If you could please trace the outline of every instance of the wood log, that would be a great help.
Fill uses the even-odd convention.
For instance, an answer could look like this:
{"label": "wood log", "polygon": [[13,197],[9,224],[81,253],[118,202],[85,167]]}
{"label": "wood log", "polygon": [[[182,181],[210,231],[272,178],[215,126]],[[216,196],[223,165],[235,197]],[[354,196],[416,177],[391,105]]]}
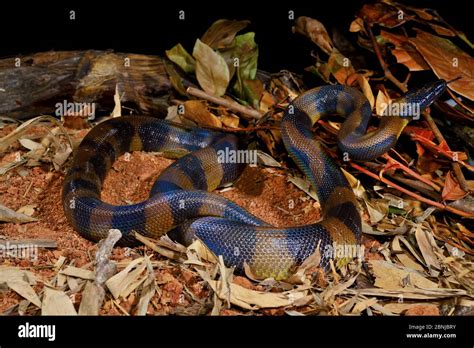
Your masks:
{"label": "wood log", "polygon": [[103,110],[110,113],[114,105],[113,97],[117,85],[121,97],[122,105],[129,107],[141,114],[154,114],[166,111],[169,97],[172,91],[172,86],[168,77],[163,59],[156,56],[90,50],[88,51],[55,51],[38,53],[26,56],[22,56],[0,59],[0,114],[18,119],[23,119],[42,114],[56,114],[56,104],[65,102],[78,103],[96,103],[96,110]]}

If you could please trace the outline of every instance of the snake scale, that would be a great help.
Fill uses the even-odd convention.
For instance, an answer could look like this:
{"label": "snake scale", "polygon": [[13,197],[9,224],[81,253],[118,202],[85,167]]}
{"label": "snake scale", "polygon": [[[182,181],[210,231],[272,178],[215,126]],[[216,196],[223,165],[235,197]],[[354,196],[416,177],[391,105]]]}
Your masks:
{"label": "snake scale", "polygon": [[[199,128],[183,129],[153,117],[137,116],[114,118],[98,124],[84,138],[74,156],[72,165],[64,180],[62,198],[65,215],[73,227],[85,238],[96,241],[106,237],[109,229],[116,228],[122,232],[121,245],[137,245],[133,231],[149,237],[157,238],[169,232],[175,238],[186,244],[197,237],[216,255],[222,255],[225,263],[242,272],[245,262],[254,274],[260,277],[286,278],[307,258],[315,252],[319,242],[322,251],[327,245],[358,245],[361,233],[361,220],[354,193],[339,167],[312,136],[312,127],[319,118],[333,113],[347,117],[338,134],[338,147],[353,160],[371,160],[391,149],[413,115],[400,113],[396,115],[381,117],[377,130],[367,133],[368,124],[371,117],[371,106],[363,94],[354,88],[338,85],[328,85],[309,90],[292,101],[286,110],[281,122],[282,139],[289,154],[316,190],[322,209],[322,220],[314,224],[285,228],[272,227],[234,203],[210,191],[235,180],[243,170],[244,164],[219,161],[217,151],[236,151],[240,147],[237,136]],[[105,203],[100,199],[102,183],[113,162],[122,154],[130,151],[155,151],[185,154],[163,171],[154,184],[148,200],[132,205],[116,206]],[[408,93],[397,101],[401,105],[416,105],[422,110],[431,104],[446,89],[446,81],[438,80]],[[322,255],[321,266],[327,266],[330,256]]]}

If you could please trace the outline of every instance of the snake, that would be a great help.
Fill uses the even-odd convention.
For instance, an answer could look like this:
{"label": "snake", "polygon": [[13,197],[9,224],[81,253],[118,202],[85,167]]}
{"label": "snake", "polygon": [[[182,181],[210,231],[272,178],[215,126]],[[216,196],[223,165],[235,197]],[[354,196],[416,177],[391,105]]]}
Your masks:
{"label": "snake", "polygon": [[[423,111],[445,91],[445,80],[437,80],[409,92],[395,101],[399,106],[398,113],[382,115],[376,130],[367,131],[372,115],[372,108],[367,98],[356,88],[340,85],[324,85],[306,91],[290,102],[284,112],[280,126],[282,140],[291,159],[300,169],[315,190],[321,206],[321,220],[311,224],[285,228],[276,228],[250,213],[235,203],[212,191],[232,183],[239,178],[246,164],[219,155],[240,151],[242,140],[236,134],[196,127],[185,128],[151,116],[133,116],[110,118],[94,126],[83,139],[74,154],[71,165],[64,178],[62,194],[62,204],[68,221],[80,235],[92,241],[98,241],[107,237],[110,229],[119,229],[122,235],[117,245],[132,246],[139,244],[134,233],[156,239],[168,233],[171,238],[188,245],[197,238],[216,256],[222,256],[224,263],[240,272],[250,271],[255,277],[284,279],[290,276],[312,255],[319,251],[334,250],[334,246],[358,246],[361,242],[361,216],[355,194],[340,167],[313,135],[313,127],[320,118],[335,114],[345,117],[337,136],[337,144],[342,154],[355,161],[365,161],[374,159],[390,150],[395,145],[405,126],[416,116],[413,110]],[[134,151],[160,152],[178,158],[159,175],[152,187],[148,199],[135,204],[125,205],[112,205],[101,200],[101,188],[108,171],[119,156]],[[326,268],[335,257],[334,253],[320,252],[320,266]]]}

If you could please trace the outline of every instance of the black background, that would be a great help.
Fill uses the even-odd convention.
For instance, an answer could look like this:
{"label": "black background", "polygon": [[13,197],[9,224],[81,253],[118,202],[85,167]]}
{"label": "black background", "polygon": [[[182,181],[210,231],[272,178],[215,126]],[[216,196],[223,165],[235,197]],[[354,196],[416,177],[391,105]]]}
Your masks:
{"label": "black background", "polygon": [[[309,54],[316,48],[308,39],[292,33],[291,28],[294,23],[288,19],[288,11],[293,9],[296,18],[303,15],[312,17],[322,21],[330,33],[333,27],[338,28],[355,43],[355,34],[349,33],[348,28],[356,13],[366,1],[356,0],[347,1],[339,0],[310,1],[302,2],[276,0],[263,2],[259,0],[249,1],[224,0],[211,3],[201,2],[185,3],[176,0],[160,1],[137,1],[125,0],[112,2],[64,3],[55,5],[42,2],[31,5],[18,1],[9,3],[8,8],[1,9],[0,14],[1,41],[0,56],[4,57],[50,50],[58,50],[111,49],[118,52],[125,52],[164,55],[164,51],[181,42],[187,50],[191,53],[196,38],[200,37],[214,21],[221,18],[236,19],[249,19],[251,23],[247,30],[256,31],[256,40],[260,48],[259,68],[272,72],[284,69],[298,72],[315,61]],[[404,1],[415,6],[435,8],[445,20],[468,35],[471,28],[470,7],[467,1]],[[76,18],[73,22],[69,18],[69,10],[76,10]],[[185,10],[185,21],[178,19],[178,10]]]}

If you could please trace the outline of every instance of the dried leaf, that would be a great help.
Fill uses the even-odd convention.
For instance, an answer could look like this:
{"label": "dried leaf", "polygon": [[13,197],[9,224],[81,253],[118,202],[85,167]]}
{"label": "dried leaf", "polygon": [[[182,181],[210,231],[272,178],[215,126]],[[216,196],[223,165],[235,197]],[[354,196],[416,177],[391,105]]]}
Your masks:
{"label": "dried leaf", "polygon": [[63,291],[56,290],[46,287],[44,291],[44,295],[41,310],[41,315],[45,316],[50,315],[78,315],[71,300]]}
{"label": "dried leaf", "polygon": [[298,33],[307,37],[327,54],[330,55],[334,47],[332,42],[323,24],[317,20],[306,16],[301,16],[296,19],[295,24],[292,28],[293,33]]}
{"label": "dried leaf", "polygon": [[72,277],[79,278],[87,280],[94,280],[95,278],[94,272],[92,271],[81,268],[74,267],[72,266],[68,266],[67,268],[59,272],[61,274],[66,275]]}
{"label": "dried leaf", "polygon": [[194,58],[190,55],[180,43],[179,43],[169,50],[165,51],[166,55],[169,59],[180,67],[184,72],[189,73],[194,73],[196,66],[196,62]]}
{"label": "dried leaf", "polygon": [[316,191],[314,189],[311,185],[309,181],[305,178],[288,175],[288,176],[287,180],[292,183],[298,188],[300,189],[311,197],[317,201],[319,201],[317,195]]}
{"label": "dried leaf", "polygon": [[357,79],[358,83],[361,88],[364,95],[365,95],[368,100],[370,104],[372,109],[373,109],[375,103],[375,99],[369,83],[369,81],[367,77],[363,75],[359,74],[357,74]]}
{"label": "dried leaf", "polygon": [[365,32],[364,23],[362,19],[361,18],[357,18],[351,22],[349,30],[351,32],[358,32],[360,31]]}
{"label": "dried leaf", "polygon": [[403,250],[400,244],[400,236],[395,236],[393,240],[392,241],[392,249],[396,254],[397,259],[406,267],[409,268],[422,272],[424,271],[424,268],[418,263],[413,260],[410,256],[403,252]]}
{"label": "dried leaf", "polygon": [[138,286],[146,279],[146,277],[140,278],[142,274],[146,267],[145,258],[141,257],[134,260],[129,263],[126,268],[112,277],[107,280],[105,284],[116,300],[119,296],[126,297]]}
{"label": "dried leaf", "polygon": [[30,139],[26,138],[20,138],[19,141],[21,145],[29,150],[35,150],[42,146],[41,144]]}
{"label": "dried leaf", "polygon": [[409,39],[403,36],[395,34],[382,30],[380,36],[389,41],[395,45],[395,49],[392,50],[392,54],[396,57],[398,63],[405,65],[411,71],[417,71],[428,70],[429,67],[424,59],[418,51],[409,43]]}
{"label": "dried leaf", "polygon": [[452,173],[451,169],[447,174],[446,177],[445,182],[442,193],[442,197],[446,202],[446,200],[455,201],[464,197],[469,193],[466,192],[462,189]]}
{"label": "dried leaf", "polygon": [[251,290],[234,283],[229,283],[229,290],[225,291],[225,287],[222,281],[212,280],[205,272],[198,270],[198,272],[202,278],[206,281],[221,300],[225,300],[229,299],[232,304],[245,309],[253,310],[261,308],[277,308],[291,305],[298,299],[306,296],[306,292],[300,292],[276,293]]}
{"label": "dried leaf", "polygon": [[232,114],[226,114],[222,116],[221,115],[220,121],[221,119],[222,124],[230,128],[238,128],[240,120],[241,119],[237,116]]}
{"label": "dried leaf", "polygon": [[213,23],[203,36],[202,35],[201,41],[209,46],[214,49],[225,48],[229,46],[233,43],[235,35],[249,25],[251,21],[245,20],[240,21],[234,20],[220,19]]}
{"label": "dried leaf", "polygon": [[41,307],[41,302],[33,289],[30,285],[36,285],[36,280],[35,275],[31,272],[17,268],[1,266],[0,269],[0,283],[6,283],[12,290],[16,292],[21,296],[25,298],[39,307]]}
{"label": "dried leaf", "polygon": [[220,54],[216,52],[209,46],[197,39],[193,51],[193,56],[196,60],[196,77],[201,87],[208,93],[219,97],[225,94],[228,85],[230,80],[230,74],[229,69],[225,60]]}
{"label": "dried leaf", "polygon": [[146,259],[147,263],[148,276],[143,284],[141,291],[139,302],[138,302],[136,311],[136,315],[146,315],[147,313],[148,305],[155,292],[157,284],[156,283],[155,274],[153,271],[153,267],[148,259]]}
{"label": "dried leaf", "polygon": [[35,204],[31,204],[20,207],[17,211],[17,213],[22,214],[29,216],[31,216],[34,214],[36,206],[38,206]]}
{"label": "dried leaf", "polygon": [[422,255],[425,262],[430,269],[434,268],[440,271],[441,267],[439,260],[436,255],[434,249],[439,253],[443,252],[437,247],[433,237],[428,231],[423,229],[418,225],[415,230],[415,235],[417,243]]}
{"label": "dried leaf", "polygon": [[372,269],[376,278],[375,282],[375,286],[388,290],[398,290],[406,288],[415,287],[425,289],[437,289],[439,285],[429,280],[416,271],[411,269],[392,264],[386,261],[378,260],[369,260],[369,263],[372,267]]}
{"label": "dried leaf", "polygon": [[410,40],[421,54],[437,76],[441,79],[450,80],[454,77],[461,76],[461,79],[453,82],[448,85],[449,88],[474,102],[474,58],[460,49],[449,40],[428,33],[417,29],[417,37]]}
{"label": "dried leaf", "polygon": [[370,24],[377,24],[389,28],[393,28],[398,26],[404,23],[412,18],[403,12],[401,14],[398,9],[395,7],[383,2],[378,2],[371,4],[365,4],[361,9],[357,15],[358,17],[363,19],[366,22]]}
{"label": "dried leaf", "polygon": [[271,156],[268,154],[260,150],[257,150],[257,156],[259,164],[266,166],[280,168],[282,167],[280,163]]}
{"label": "dried leaf", "polygon": [[209,111],[205,103],[201,101],[197,100],[190,100],[184,102],[183,107],[184,105],[184,112],[183,116],[188,119],[191,120],[201,126],[209,126],[213,127],[222,128],[222,121]]}
{"label": "dried leaf", "polygon": [[52,161],[55,168],[57,170],[65,163],[73,151],[71,147],[68,143],[67,145],[63,146],[61,146],[55,154]]}
{"label": "dried leaf", "polygon": [[24,223],[38,221],[37,219],[22,213],[16,212],[13,210],[1,204],[0,205],[0,221],[7,222],[20,223]]}

